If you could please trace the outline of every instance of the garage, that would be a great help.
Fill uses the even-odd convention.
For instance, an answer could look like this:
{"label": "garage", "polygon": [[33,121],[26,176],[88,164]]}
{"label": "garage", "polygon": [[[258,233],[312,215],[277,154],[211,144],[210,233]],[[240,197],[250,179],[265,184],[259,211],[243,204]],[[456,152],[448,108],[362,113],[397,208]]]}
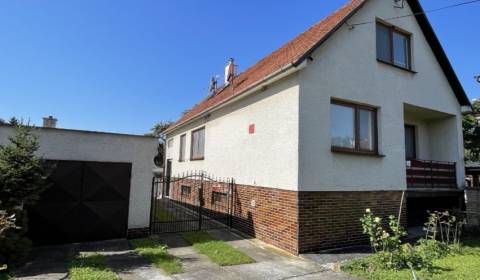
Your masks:
{"label": "garage", "polygon": [[[39,156],[54,165],[50,176],[51,186],[42,194],[38,203],[28,209],[28,226],[27,237],[33,241],[34,245],[45,245],[146,236],[149,232],[152,171],[155,167],[153,160],[158,151],[158,139],[150,136],[46,127],[36,127],[33,132],[39,137]],[[8,137],[14,134],[14,129],[6,125],[0,125],[0,144],[8,143]]]}
{"label": "garage", "polygon": [[131,163],[84,162],[80,161],[50,161],[55,166],[50,179],[52,186],[43,193],[39,202],[29,210],[29,226],[28,237],[37,245],[79,242],[107,239],[122,238],[126,237],[127,230],[131,169]]}

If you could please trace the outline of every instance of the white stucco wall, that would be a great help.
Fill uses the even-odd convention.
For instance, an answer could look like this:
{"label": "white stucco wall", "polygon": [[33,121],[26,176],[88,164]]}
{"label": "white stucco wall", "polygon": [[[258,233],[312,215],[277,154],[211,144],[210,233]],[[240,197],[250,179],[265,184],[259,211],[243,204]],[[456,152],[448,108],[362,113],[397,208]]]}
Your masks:
{"label": "white stucco wall", "polygon": [[[461,110],[455,96],[415,19],[411,17],[390,21],[390,23],[412,33],[412,45],[413,69],[418,73],[411,73],[376,61],[376,25],[372,24],[357,26],[351,31],[345,24],[313,53],[313,62],[300,73],[299,185],[299,190],[342,190],[346,191],[365,190],[402,190],[406,188],[405,167],[404,126],[404,103],[411,104],[455,116],[441,125],[422,129],[421,133],[430,133],[423,145],[432,145],[434,151],[448,151],[439,156],[425,152],[422,156],[457,162],[459,184],[463,183],[463,143],[461,131]],[[372,157],[332,153],[330,138],[330,101],[332,97],[378,106],[379,150],[385,157]],[[407,3],[405,9],[393,8],[393,1],[371,0],[349,20],[349,24],[368,21],[373,21],[377,18],[384,19],[412,13]],[[447,137],[447,141],[435,141],[433,137]],[[441,133],[443,129],[449,130]]]}
{"label": "white stucco wall", "polygon": [[[157,152],[158,142],[157,138],[117,134],[99,133],[72,130],[54,129],[35,129],[33,132],[39,136],[40,144],[38,154],[46,159],[61,160],[93,161],[106,162],[125,162],[132,163],[129,209],[128,224],[128,228],[135,228],[148,227],[150,211],[152,169],[154,168],[153,159]],[[8,136],[13,134],[13,129],[9,127],[0,126],[0,144],[4,144],[8,142]]]}
{"label": "white stucco wall", "polygon": [[[167,156],[172,159],[172,176],[185,171],[201,170],[220,177],[233,177],[238,184],[254,185],[284,189],[296,190],[298,174],[298,108],[298,84],[297,75],[293,74],[287,78],[276,82],[263,91],[256,93],[229,106],[213,112],[209,118],[198,121],[173,132],[167,136],[174,139],[173,148],[167,150]],[[190,161],[190,153],[191,131],[205,125],[205,160]],[[187,133],[186,142],[186,162],[179,162],[179,151],[180,135]],[[255,134],[249,134],[249,124],[255,124]]]}

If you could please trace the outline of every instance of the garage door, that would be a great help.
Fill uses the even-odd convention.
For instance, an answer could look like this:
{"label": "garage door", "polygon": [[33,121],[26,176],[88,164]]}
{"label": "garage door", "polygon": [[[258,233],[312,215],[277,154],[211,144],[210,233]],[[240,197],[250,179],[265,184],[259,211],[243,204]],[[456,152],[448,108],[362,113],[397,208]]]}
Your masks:
{"label": "garage door", "polygon": [[54,161],[55,168],[51,176],[52,186],[43,193],[39,202],[29,210],[29,226],[28,235],[35,245],[56,244],[120,238],[126,237],[127,228],[131,170],[131,163],[113,163],[69,161]]}

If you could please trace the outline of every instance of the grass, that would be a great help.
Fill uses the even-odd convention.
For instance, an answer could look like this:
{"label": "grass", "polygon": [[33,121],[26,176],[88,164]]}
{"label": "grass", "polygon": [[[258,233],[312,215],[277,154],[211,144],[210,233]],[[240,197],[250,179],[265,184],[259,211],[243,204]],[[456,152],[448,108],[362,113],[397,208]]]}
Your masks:
{"label": "grass", "polygon": [[13,275],[13,274],[6,272],[0,272],[0,280],[13,280],[16,278]]}
{"label": "grass", "polygon": [[165,209],[160,206],[161,207],[157,207],[155,215],[157,221],[164,222],[175,221],[175,216],[172,212]]}
{"label": "grass", "polygon": [[107,267],[105,259],[105,256],[98,254],[91,255],[81,255],[74,258],[70,261],[69,266],[69,279],[74,280],[115,280],[120,279],[116,274]]}
{"label": "grass", "polygon": [[242,252],[237,250],[225,242],[214,238],[207,233],[199,231],[201,232],[191,232],[185,233],[181,236],[190,243],[197,252],[207,255],[211,260],[219,265],[224,266],[242,264],[251,263],[255,262],[252,258]]}
{"label": "grass", "polygon": [[[458,253],[451,254],[444,258],[439,259],[433,262],[435,267],[434,272],[430,273],[423,271],[416,272],[418,278],[424,280],[468,280],[480,280],[480,239],[475,240],[469,240],[464,242],[462,247]],[[349,261],[346,265],[342,266],[342,270],[362,279],[375,280],[408,280],[413,279],[411,271],[407,270],[392,271],[386,270],[374,271],[370,271],[360,268],[359,264],[366,261],[363,259]]]}
{"label": "grass", "polygon": [[130,241],[134,247],[136,252],[147,259],[155,266],[165,271],[166,273],[171,274],[181,273],[183,270],[182,264],[179,259],[169,254],[166,246],[161,243],[158,239],[150,238],[144,238],[142,239],[135,239]]}

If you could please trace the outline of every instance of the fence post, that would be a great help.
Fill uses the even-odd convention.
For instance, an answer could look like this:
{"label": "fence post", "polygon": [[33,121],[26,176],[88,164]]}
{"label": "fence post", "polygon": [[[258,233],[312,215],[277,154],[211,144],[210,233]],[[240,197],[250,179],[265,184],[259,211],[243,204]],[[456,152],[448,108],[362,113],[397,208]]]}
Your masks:
{"label": "fence post", "polygon": [[203,216],[202,211],[204,203],[203,192],[203,183],[204,175],[202,171],[201,174],[201,178],[199,192],[199,232],[202,228],[202,224]]}
{"label": "fence post", "polygon": [[233,224],[233,216],[235,212],[234,211],[234,180],[235,179],[231,178],[230,187],[230,210],[229,225],[230,229],[232,228]]}
{"label": "fence post", "polygon": [[153,233],[154,221],[155,205],[156,199],[155,185],[156,177],[153,177],[152,179],[151,196],[151,200],[150,219],[150,225],[149,223],[150,235],[154,234]]}

